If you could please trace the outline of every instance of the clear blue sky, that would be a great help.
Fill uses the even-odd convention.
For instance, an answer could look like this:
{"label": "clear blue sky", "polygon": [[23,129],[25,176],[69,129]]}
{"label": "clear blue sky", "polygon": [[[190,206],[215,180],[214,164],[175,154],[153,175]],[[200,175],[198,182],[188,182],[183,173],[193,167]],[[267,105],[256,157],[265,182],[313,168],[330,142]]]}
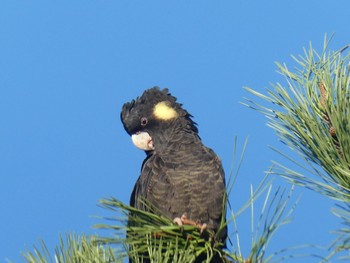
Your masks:
{"label": "clear blue sky", "polygon": [[[222,159],[227,174],[231,166],[234,136],[238,136],[240,146],[248,135],[249,143],[242,170],[230,202],[238,209],[248,196],[251,182],[256,186],[273,160],[282,160],[279,156],[269,149],[268,144],[282,148],[275,135],[266,125],[263,116],[239,104],[247,94],[241,87],[248,86],[261,92],[273,82],[283,81],[276,72],[275,61],[285,62],[293,66],[290,54],[301,54],[311,41],[318,50],[322,48],[324,33],[335,34],[331,47],[337,49],[349,43],[350,35],[348,24],[350,1],[138,1],[21,1],[13,0],[0,2],[0,234],[0,262],[7,258],[20,263],[20,252],[35,245],[43,239],[51,249],[58,243],[58,235],[72,232],[91,234],[97,232],[90,226],[100,222],[90,216],[104,215],[105,211],[96,205],[100,198],[113,196],[127,203],[145,154],[135,148],[121,126],[119,115],[122,104],[137,96],[145,89],[156,85],[168,88],[194,117],[199,126],[200,134],[205,144],[213,148]],[[340,227],[340,221],[329,212],[333,202],[319,195],[303,189],[297,189],[293,200],[302,195],[292,223],[283,227],[272,241],[269,251],[277,251],[286,247],[308,243],[327,246],[334,237],[330,231]],[[249,214],[246,220],[241,220],[240,229],[243,252],[247,255],[250,243]],[[315,258],[302,258],[289,262],[318,262]],[[275,184],[287,186],[281,179]],[[311,253],[307,248],[301,253]],[[317,251],[324,255],[328,252]]]}

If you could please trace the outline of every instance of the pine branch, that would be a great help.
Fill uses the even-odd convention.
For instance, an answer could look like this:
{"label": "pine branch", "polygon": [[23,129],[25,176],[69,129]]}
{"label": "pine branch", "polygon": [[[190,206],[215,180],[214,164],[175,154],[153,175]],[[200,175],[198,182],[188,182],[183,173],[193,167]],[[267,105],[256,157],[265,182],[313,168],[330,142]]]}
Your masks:
{"label": "pine branch", "polygon": [[95,238],[91,237],[74,235],[75,234],[68,234],[65,241],[61,236],[60,239],[60,245],[56,247],[54,256],[52,257],[47,247],[43,241],[41,243],[39,247],[35,247],[33,252],[29,251],[22,254],[26,262],[31,263],[84,263],[88,262],[101,263],[122,263],[122,258],[118,257],[115,250],[110,247],[101,245],[96,242]]}
{"label": "pine branch", "polygon": [[[111,243],[125,245],[128,255],[136,263],[140,258],[149,256],[152,262],[193,262],[200,254],[207,253],[208,262],[214,254],[221,254],[223,245],[216,237],[216,234],[205,229],[203,234],[197,227],[188,225],[179,226],[170,219],[148,212],[131,207],[126,205],[114,198],[100,200],[100,205],[104,208],[118,212],[127,216],[121,220],[119,215],[115,218],[108,218],[109,221],[114,219],[115,224],[102,224],[94,226],[97,228],[109,229],[116,230],[115,238],[98,238],[101,243]],[[120,236],[124,235],[127,233],[126,239],[121,239]],[[164,261],[166,257],[170,261]],[[176,259],[180,261],[173,261]]]}
{"label": "pine branch", "polygon": [[[285,85],[277,83],[267,90],[267,96],[248,88],[244,88],[254,95],[274,105],[270,107],[260,105],[249,99],[245,105],[259,111],[267,117],[269,126],[277,132],[279,139],[302,158],[308,166],[305,175],[278,163],[273,172],[287,179],[293,184],[299,185],[345,203],[346,208],[350,203],[350,76],[350,53],[345,53],[349,45],[335,52],[327,51],[329,42],[325,40],[324,49],[320,55],[310,46],[310,50],[305,50],[303,56],[293,57],[299,66],[291,72],[286,65],[277,63],[278,71],[285,79]],[[337,245],[336,250],[345,250],[350,251],[346,243]],[[345,223],[350,221],[350,214],[342,213],[342,218]],[[336,241],[347,241],[350,233],[343,231],[344,236]],[[278,150],[277,151],[300,167],[305,167]]]}

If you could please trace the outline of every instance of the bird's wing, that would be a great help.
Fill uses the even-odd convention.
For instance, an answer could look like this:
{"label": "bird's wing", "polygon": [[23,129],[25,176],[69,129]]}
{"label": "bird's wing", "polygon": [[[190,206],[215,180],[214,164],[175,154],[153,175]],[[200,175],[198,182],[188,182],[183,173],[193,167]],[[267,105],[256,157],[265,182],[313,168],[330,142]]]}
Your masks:
{"label": "bird's wing", "polygon": [[[180,217],[186,213],[187,217],[192,220],[207,224],[209,228],[215,231],[220,224],[223,210],[223,199],[226,191],[225,184],[224,173],[219,159],[213,151],[203,146],[169,153],[169,156],[161,156],[155,155],[148,159],[144,164],[141,175],[135,187],[135,196],[141,196],[157,208],[161,214],[171,218]],[[138,204],[136,207],[142,208]]]}

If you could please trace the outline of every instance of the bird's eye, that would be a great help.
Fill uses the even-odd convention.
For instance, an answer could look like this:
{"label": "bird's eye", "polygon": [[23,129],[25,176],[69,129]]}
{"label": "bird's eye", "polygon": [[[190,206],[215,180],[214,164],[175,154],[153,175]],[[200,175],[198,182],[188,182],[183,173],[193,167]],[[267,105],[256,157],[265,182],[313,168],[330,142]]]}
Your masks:
{"label": "bird's eye", "polygon": [[141,126],[143,127],[147,125],[148,121],[149,120],[145,117],[142,117],[141,120]]}

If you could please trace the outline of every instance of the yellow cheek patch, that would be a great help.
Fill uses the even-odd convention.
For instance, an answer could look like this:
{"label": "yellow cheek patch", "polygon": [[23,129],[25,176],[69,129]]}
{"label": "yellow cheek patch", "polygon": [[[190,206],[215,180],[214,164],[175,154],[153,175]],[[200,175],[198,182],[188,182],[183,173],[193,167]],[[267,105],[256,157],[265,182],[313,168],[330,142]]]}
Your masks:
{"label": "yellow cheek patch", "polygon": [[167,102],[163,101],[164,102],[160,102],[154,106],[154,108],[153,112],[156,118],[160,119],[161,120],[169,120],[178,117],[178,114],[175,109],[169,106],[168,106]]}

